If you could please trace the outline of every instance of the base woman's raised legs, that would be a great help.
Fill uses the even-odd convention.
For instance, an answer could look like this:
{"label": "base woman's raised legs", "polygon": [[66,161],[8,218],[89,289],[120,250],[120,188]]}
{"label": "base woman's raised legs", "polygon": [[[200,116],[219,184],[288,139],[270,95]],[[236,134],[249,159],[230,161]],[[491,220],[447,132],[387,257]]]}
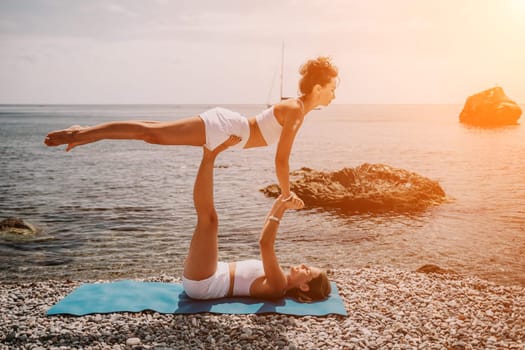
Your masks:
{"label": "base woman's raised legs", "polygon": [[189,279],[194,280],[201,280],[209,277],[214,274],[217,268],[218,258],[218,219],[214,204],[214,185],[213,172],[215,159],[219,153],[240,142],[241,138],[237,136],[230,136],[226,141],[211,151],[203,146],[203,155],[194,186],[194,190],[193,194],[194,204],[197,214],[197,224],[191,241],[189,250],[184,267],[184,276]]}

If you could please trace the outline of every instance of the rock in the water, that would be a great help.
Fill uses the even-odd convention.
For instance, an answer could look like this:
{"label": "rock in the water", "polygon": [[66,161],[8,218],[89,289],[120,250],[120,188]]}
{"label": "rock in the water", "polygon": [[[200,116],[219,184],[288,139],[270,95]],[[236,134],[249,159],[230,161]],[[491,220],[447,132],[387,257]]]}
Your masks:
{"label": "rock in the water", "polygon": [[515,102],[508,98],[501,87],[494,87],[468,97],[459,118],[460,122],[463,123],[478,126],[489,127],[516,124],[521,115],[522,111],[519,105]]}
{"label": "rock in the water", "polygon": [[[306,207],[320,207],[330,209],[340,209],[347,214],[369,212],[409,212],[420,211],[432,206],[442,204],[447,198],[439,183],[412,172],[382,164],[369,164],[365,163],[355,168],[347,168],[334,172],[323,172],[305,168],[291,173],[291,188],[305,203]],[[280,193],[278,185],[274,184],[260,190],[266,195],[272,197],[277,197]]]}
{"label": "rock in the water", "polygon": [[0,232],[5,233],[23,235],[32,235],[38,233],[38,229],[33,225],[27,222],[22,219],[14,217],[9,217],[1,221],[0,222]]}

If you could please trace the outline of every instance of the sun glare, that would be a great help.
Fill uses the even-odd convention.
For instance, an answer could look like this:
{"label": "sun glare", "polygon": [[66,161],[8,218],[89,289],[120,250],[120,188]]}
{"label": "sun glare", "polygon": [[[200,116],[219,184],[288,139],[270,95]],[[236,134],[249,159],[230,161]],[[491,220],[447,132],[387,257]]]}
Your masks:
{"label": "sun glare", "polygon": [[524,21],[525,19],[525,0],[510,0],[510,4],[509,7],[510,12],[514,18],[515,19],[519,19],[520,21]]}
{"label": "sun glare", "polygon": [[522,9],[520,10],[525,11],[525,1],[523,0],[510,0],[512,6],[517,9]]}

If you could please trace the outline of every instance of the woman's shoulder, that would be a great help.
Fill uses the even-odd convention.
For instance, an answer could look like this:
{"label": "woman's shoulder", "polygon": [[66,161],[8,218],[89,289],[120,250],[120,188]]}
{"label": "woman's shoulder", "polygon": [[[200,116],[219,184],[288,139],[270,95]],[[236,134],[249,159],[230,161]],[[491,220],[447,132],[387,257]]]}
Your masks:
{"label": "woman's shoulder", "polygon": [[278,287],[271,284],[268,280],[266,276],[260,276],[253,284],[251,290],[251,296],[258,297],[268,299],[275,299],[282,298],[285,294],[285,288]]}
{"label": "woman's shoulder", "polygon": [[297,99],[288,99],[290,100],[285,100],[278,103],[273,106],[274,112],[274,114],[278,114],[284,116],[302,117],[302,106],[298,101]]}

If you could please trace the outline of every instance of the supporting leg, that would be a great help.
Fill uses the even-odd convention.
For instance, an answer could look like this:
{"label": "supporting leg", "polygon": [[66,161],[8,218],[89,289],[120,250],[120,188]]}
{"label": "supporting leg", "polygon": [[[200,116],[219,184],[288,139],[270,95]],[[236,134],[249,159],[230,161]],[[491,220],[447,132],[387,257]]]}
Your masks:
{"label": "supporting leg", "polygon": [[208,278],[215,273],[217,267],[218,257],[218,219],[214,204],[213,189],[213,176],[214,162],[218,154],[229,147],[238,143],[242,139],[232,135],[229,139],[212,151],[203,146],[203,156],[195,182],[193,195],[195,208],[197,213],[197,225],[194,232],[184,267],[184,276],[189,279],[194,280],[200,280]]}

